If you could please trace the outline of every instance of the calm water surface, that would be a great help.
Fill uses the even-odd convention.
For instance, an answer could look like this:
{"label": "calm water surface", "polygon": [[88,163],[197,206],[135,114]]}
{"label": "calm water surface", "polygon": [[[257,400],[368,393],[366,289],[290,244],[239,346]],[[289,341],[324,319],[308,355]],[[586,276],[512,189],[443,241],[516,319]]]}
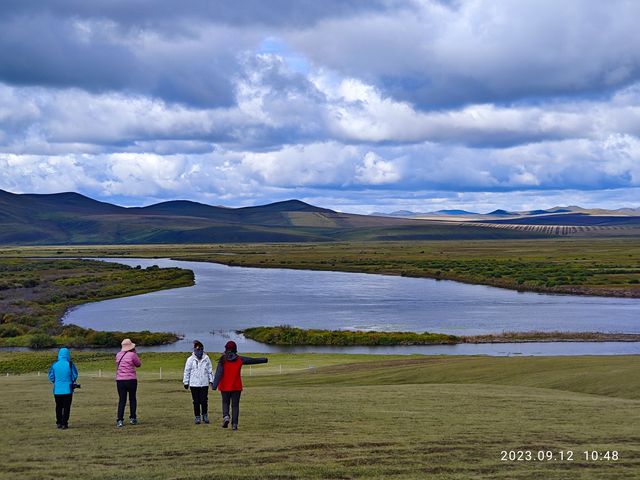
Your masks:
{"label": "calm water surface", "polygon": [[353,353],[431,353],[508,355],[619,354],[640,353],[640,343],[551,343],[399,347],[388,348],[352,347],[348,348],[302,347],[291,348],[271,347],[240,338],[233,331],[253,326],[286,324],[306,328],[444,332],[458,335],[539,330],[590,331],[640,333],[640,299],[629,299],[524,293],[478,285],[471,285],[448,281],[352,273],[234,267],[210,263],[176,261],[165,259],[111,259],[101,259],[131,265],[189,268],[196,274],[196,286],[86,304],[70,311],[63,321],[85,327],[103,330],[134,330],[173,331],[185,335],[185,339],[173,345],[151,348],[155,350],[190,350],[192,338],[202,339],[210,351],[219,350],[229,337],[240,342],[242,351],[348,352]]}

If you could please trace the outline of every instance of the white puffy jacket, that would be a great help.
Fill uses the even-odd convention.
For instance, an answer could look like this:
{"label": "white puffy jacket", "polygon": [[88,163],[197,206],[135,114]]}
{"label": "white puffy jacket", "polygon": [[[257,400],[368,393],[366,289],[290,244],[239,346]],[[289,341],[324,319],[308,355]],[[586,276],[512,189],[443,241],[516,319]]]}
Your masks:
{"label": "white puffy jacket", "polygon": [[207,354],[203,354],[203,358],[199,359],[193,353],[187,360],[185,366],[183,378],[183,384],[193,387],[208,387],[213,380],[212,364]]}

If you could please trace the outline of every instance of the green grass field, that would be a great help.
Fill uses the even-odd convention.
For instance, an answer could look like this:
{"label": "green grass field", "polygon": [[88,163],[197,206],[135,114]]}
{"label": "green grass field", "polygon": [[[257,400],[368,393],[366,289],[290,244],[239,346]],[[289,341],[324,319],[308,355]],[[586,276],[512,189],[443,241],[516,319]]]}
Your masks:
{"label": "green grass field", "polygon": [[[27,362],[31,374],[0,376],[2,439],[0,444],[1,478],[46,479],[72,478],[93,479],[349,479],[353,478],[408,479],[640,479],[640,356],[612,357],[499,357],[304,355],[269,355],[270,364],[253,367],[251,377],[245,367],[245,389],[241,405],[240,430],[234,433],[219,427],[219,394],[210,392],[212,425],[193,425],[190,394],[182,389],[179,375],[186,354],[142,354],[139,394],[139,426],[114,427],[116,401],[111,354],[73,354],[79,366],[82,389],[75,396],[69,431],[55,430],[54,403],[46,377],[34,373],[51,354],[38,353],[31,363],[27,354],[1,353],[0,368]],[[573,452],[573,461],[501,461],[502,451],[540,452]],[[583,451],[618,451],[618,460],[586,460]],[[158,371],[162,366],[164,379],[160,381]],[[104,377],[94,376],[102,368]]]}

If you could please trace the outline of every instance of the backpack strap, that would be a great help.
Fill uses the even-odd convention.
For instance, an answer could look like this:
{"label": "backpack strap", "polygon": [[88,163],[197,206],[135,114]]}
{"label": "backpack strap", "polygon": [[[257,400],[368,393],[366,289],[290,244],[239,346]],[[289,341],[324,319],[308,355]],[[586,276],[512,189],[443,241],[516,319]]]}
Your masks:
{"label": "backpack strap", "polygon": [[70,376],[71,382],[70,381],[71,386],[71,391],[73,394],[74,386],[75,382],[73,378],[73,365],[70,359],[69,361],[70,372]]}
{"label": "backpack strap", "polygon": [[121,363],[124,358],[129,351],[125,351],[121,358],[118,362],[116,371],[116,375],[117,375]]}

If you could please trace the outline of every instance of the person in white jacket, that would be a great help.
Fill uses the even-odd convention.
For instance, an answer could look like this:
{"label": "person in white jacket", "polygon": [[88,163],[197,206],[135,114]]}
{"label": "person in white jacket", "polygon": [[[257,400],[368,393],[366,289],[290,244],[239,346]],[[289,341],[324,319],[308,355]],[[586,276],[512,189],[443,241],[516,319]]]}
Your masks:
{"label": "person in white jacket", "polygon": [[193,353],[186,361],[183,378],[183,384],[185,389],[190,389],[192,395],[195,420],[195,424],[200,424],[202,419],[207,425],[209,423],[208,410],[208,393],[209,385],[213,385],[213,379],[212,364],[208,356],[204,352],[204,347],[201,341],[194,340],[193,344],[194,346]]}

